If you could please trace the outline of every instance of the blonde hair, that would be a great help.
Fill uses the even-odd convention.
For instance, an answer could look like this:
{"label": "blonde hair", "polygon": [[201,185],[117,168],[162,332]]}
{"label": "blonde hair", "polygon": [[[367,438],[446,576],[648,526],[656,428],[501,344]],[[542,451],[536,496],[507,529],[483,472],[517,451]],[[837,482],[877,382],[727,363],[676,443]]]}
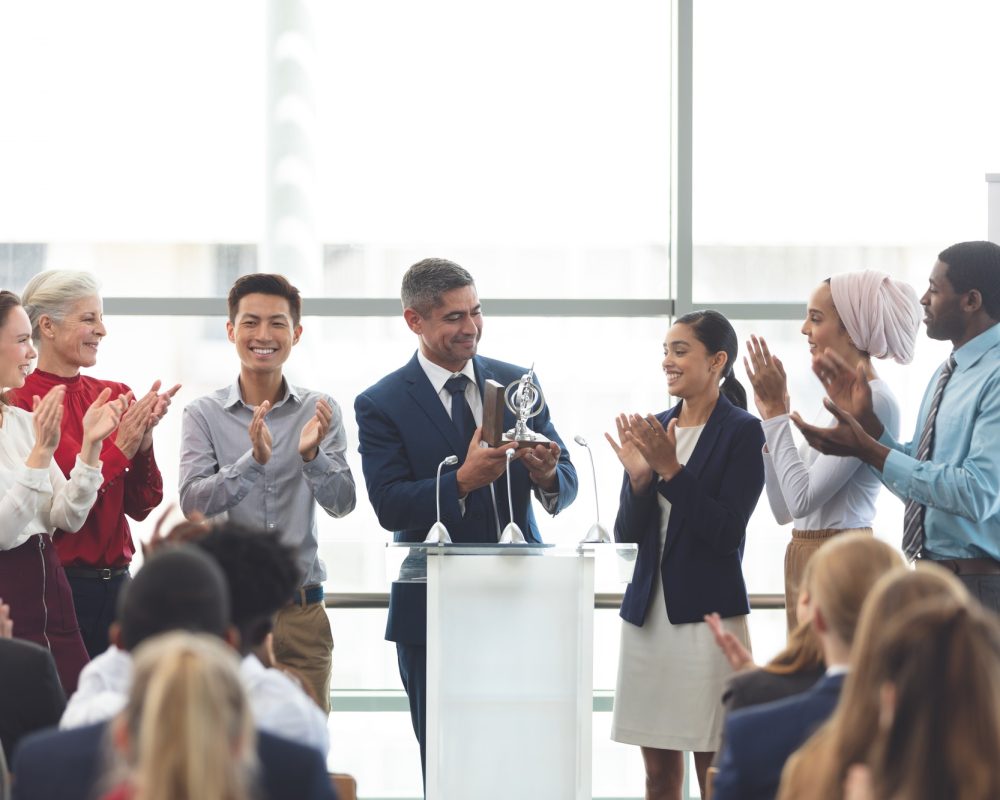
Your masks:
{"label": "blonde hair", "polygon": [[[786,647],[769,661],[762,669],[767,672],[780,675],[795,675],[810,672],[820,672],[824,665],[824,656],[820,642],[810,622],[802,621],[789,634]],[[800,598],[802,593],[808,590],[814,566],[814,559],[810,559],[806,564],[801,576]]]}
{"label": "blonde hair", "polygon": [[252,787],[256,761],[254,726],[248,702],[238,673],[237,654],[220,640],[209,635],[173,632],[146,641],[133,652],[134,676],[129,699],[119,724],[125,724],[129,743],[126,749],[127,771],[124,777],[134,786],[133,800],[248,800],[253,796]]}
{"label": "blonde hair", "polygon": [[944,602],[927,599],[891,623],[876,646],[874,675],[879,685],[893,688],[895,700],[891,721],[878,734],[869,759],[877,797],[904,797],[908,800],[994,800],[1000,796],[1000,773],[995,766],[1000,747],[1000,621],[977,603]]}
{"label": "blonde hair", "polygon": [[970,598],[963,584],[951,574],[938,567],[928,567],[916,571],[894,570],[880,579],[872,589],[862,611],[851,656],[851,669],[846,678],[837,707],[830,718],[788,761],[783,772],[778,799],[785,800],[807,796],[819,800],[841,800],[847,771],[851,765],[866,760],[878,727],[879,707],[879,686],[875,674],[874,652],[888,622],[921,601],[932,597],[966,604]]}
{"label": "blonde hair", "polygon": [[32,336],[36,344],[40,342],[39,320],[44,314],[58,322],[63,321],[69,306],[80,299],[100,295],[100,286],[95,276],[87,272],[67,270],[48,270],[35,275],[24,288],[21,299],[32,325]]}
{"label": "blonde hair", "polygon": [[868,534],[848,533],[833,538],[820,547],[813,557],[814,565],[808,586],[814,609],[818,609],[830,631],[848,646],[853,642],[862,606],[871,589],[881,576],[893,569],[903,567],[904,562],[898,551]]}

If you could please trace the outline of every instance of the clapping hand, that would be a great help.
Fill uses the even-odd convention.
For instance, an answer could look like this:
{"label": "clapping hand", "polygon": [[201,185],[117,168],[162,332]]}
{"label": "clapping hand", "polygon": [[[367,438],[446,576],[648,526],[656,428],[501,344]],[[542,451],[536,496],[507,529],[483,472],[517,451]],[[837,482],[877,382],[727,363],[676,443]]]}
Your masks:
{"label": "clapping hand", "polygon": [[118,427],[132,396],[131,392],[109,401],[111,389],[106,387],[88,408],[82,419],[83,438],[80,455],[83,461],[92,466],[97,466],[102,443]]}
{"label": "clapping hand", "polygon": [[43,398],[33,396],[33,424],[35,436],[34,446],[25,463],[29,468],[44,468],[50,464],[52,456],[60,441],[63,412],[63,402],[65,395],[65,386],[60,384],[52,388]]}
{"label": "clapping hand", "polygon": [[[139,447],[140,452],[147,452],[152,446],[153,441],[152,436],[153,428],[161,421],[168,411],[172,399],[182,386],[177,384],[170,389],[157,395],[148,419],[146,428]],[[159,380],[156,380],[150,390],[154,394],[159,391],[161,384]]]}
{"label": "clapping hand", "polygon": [[266,415],[272,406],[269,401],[264,401],[255,408],[248,430],[252,445],[252,456],[258,464],[264,465],[269,461],[272,450],[272,437],[265,420]]}
{"label": "clapping hand", "polygon": [[704,616],[704,620],[713,634],[716,643],[729,663],[733,670],[737,671],[754,666],[752,655],[740,641],[730,632],[723,627],[719,614],[713,613]]}
{"label": "clapping hand", "polygon": [[860,362],[854,370],[842,357],[830,348],[826,348],[823,352],[815,355],[813,361],[813,370],[823,385],[829,397],[837,407],[846,411],[859,421],[867,434],[877,439],[882,433],[883,427],[873,410],[872,394],[864,363]]}
{"label": "clapping hand", "polygon": [[299,446],[299,452],[304,462],[311,462],[318,453],[319,447],[329,430],[332,422],[333,410],[329,403],[323,399],[319,399],[316,404],[316,414],[306,423],[301,432]]}
{"label": "clapping hand", "polygon": [[810,446],[822,453],[837,456],[851,456],[856,457],[880,470],[883,468],[888,449],[873,439],[864,429],[854,416],[840,408],[828,398],[824,398],[824,406],[835,416],[836,424],[832,427],[820,427],[806,424],[795,411],[791,416],[792,421],[801,432]]}
{"label": "clapping hand", "polygon": [[[133,393],[129,392],[119,397],[126,402],[126,409],[122,416],[114,443],[124,455],[129,459],[133,458],[139,449],[148,426],[151,413],[156,400],[156,392],[154,388],[141,397],[137,402],[133,402]],[[158,382],[153,386],[158,388]]]}
{"label": "clapping hand", "polygon": [[5,638],[12,638],[13,634],[13,622],[10,618],[10,610],[9,606],[3,603],[2,598],[0,598],[0,639]]}
{"label": "clapping hand", "polygon": [[754,391],[755,403],[763,419],[768,419],[788,413],[790,409],[790,402],[787,387],[787,378],[781,360],[771,354],[764,338],[752,335],[750,340],[746,342],[747,354],[744,358],[744,363],[747,374]]}

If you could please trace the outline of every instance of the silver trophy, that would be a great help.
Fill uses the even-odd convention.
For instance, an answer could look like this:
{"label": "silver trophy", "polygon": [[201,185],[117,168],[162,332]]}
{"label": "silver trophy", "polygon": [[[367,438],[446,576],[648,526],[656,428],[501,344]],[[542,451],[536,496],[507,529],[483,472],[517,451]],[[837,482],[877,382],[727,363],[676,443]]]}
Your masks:
{"label": "silver trophy", "polygon": [[505,432],[502,438],[503,443],[516,442],[519,447],[528,447],[540,444],[547,444],[550,440],[543,435],[528,428],[528,420],[540,414],[545,406],[545,400],[540,388],[533,380],[533,364],[530,370],[517,381],[511,382],[504,391],[504,399],[506,406],[516,418],[515,427]]}

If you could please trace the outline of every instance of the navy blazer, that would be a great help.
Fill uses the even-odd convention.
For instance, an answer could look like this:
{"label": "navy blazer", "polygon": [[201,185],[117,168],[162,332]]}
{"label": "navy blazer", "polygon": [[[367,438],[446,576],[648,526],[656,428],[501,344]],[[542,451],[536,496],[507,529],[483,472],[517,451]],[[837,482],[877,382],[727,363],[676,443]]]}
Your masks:
{"label": "navy blazer", "polygon": [[713,784],[713,800],[771,800],[776,796],[785,762],[833,712],[838,702],[845,675],[841,673],[821,678],[815,686],[803,693],[778,701],[733,712],[726,719],[723,737],[724,745],[718,761],[718,773]]}
{"label": "navy blazer", "polygon": [[[13,800],[93,800],[110,788],[101,785],[105,760],[105,731],[108,723],[102,723],[66,730],[48,730],[25,738],[18,749],[12,771],[14,775]],[[257,753],[260,766],[261,800],[336,800],[337,795],[333,788],[322,756],[314,749],[258,730],[257,735]]]}
{"label": "navy blazer", "polygon": [[[657,480],[646,494],[633,494],[627,472],[624,477],[614,532],[617,541],[638,543],[638,552],[632,581],[626,590],[621,609],[622,618],[640,627],[653,600],[654,576],[659,568],[669,620],[674,624],[701,622],[706,614],[716,612],[725,617],[749,614],[749,603],[741,566],[747,524],[764,486],[763,444],[765,439],[758,419],[720,395],[688,461],[670,481]],[[672,504],[665,545],[661,556],[659,493]],[[681,403],[656,417],[665,426],[680,413]]]}
{"label": "navy blazer", "polygon": [[[370,501],[383,528],[393,531],[396,542],[421,542],[436,519],[435,481],[438,464],[451,454],[459,457],[459,465],[441,470],[441,517],[454,543],[497,542],[498,536],[489,486],[472,491],[465,499],[465,515],[459,506],[456,471],[464,460],[469,446],[463,441],[415,355],[408,363],[357,396],[355,403],[362,467]],[[407,644],[424,644],[426,636],[426,593],[424,585],[395,583],[391,587],[386,639]],[[577,476],[566,448],[552,424],[547,404],[540,414],[529,421],[529,426],[558,444],[561,450],[558,468],[558,512],[573,502],[577,491]],[[533,486],[526,467],[515,461],[511,468],[514,519],[528,542],[542,542],[530,501]],[[472,363],[481,395],[486,380],[492,379],[505,386],[520,379],[528,369],[476,355]],[[510,521],[505,476],[494,482],[501,531]],[[504,430],[514,427],[514,416],[504,408]]]}

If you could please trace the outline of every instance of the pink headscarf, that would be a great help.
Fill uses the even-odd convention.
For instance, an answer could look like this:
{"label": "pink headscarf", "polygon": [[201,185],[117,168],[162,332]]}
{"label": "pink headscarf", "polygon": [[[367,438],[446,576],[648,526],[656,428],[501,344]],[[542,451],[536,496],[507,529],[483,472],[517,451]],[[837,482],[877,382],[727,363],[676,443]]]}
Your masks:
{"label": "pink headscarf", "polygon": [[891,278],[887,273],[871,270],[835,274],[830,280],[833,303],[852,341],[857,348],[876,358],[891,357],[902,365],[912,361],[915,342],[921,318],[921,310],[915,290],[908,284]]}

